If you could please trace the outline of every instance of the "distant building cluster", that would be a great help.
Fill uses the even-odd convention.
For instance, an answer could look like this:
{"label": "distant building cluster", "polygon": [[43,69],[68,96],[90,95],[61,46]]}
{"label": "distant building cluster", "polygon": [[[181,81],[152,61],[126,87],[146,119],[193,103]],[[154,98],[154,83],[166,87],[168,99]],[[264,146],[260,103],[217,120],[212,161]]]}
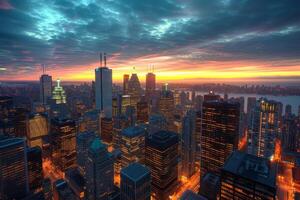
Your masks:
{"label": "distant building cluster", "polygon": [[299,199],[300,193],[300,105],[298,114],[293,114],[291,105],[286,105],[284,110],[282,103],[271,99],[250,97],[229,98],[227,94],[222,95],[209,91],[203,96],[195,91],[181,91],[172,85],[164,84],[159,89],[156,83],[156,75],[153,70],[145,76],[145,85],[141,84],[137,73],[124,74],[122,86],[113,84],[112,77],[113,70],[107,66],[106,54],[100,54],[100,66],[95,69],[95,80],[90,84],[77,84],[64,85],[58,79],[55,87],[50,75],[44,74],[40,77],[39,86],[26,90],[33,95],[17,89],[18,93],[0,96],[0,199],[7,200],[128,200],[170,200],[174,199],[187,200],[250,199]]}

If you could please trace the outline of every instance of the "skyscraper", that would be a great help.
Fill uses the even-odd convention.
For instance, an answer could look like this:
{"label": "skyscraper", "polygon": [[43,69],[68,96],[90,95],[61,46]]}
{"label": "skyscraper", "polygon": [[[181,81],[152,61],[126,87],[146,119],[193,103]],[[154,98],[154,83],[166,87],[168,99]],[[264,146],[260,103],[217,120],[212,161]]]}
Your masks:
{"label": "skyscraper", "polygon": [[145,166],[141,164],[137,163],[132,163],[126,167],[121,170],[121,188],[120,186],[121,198],[123,200],[150,200],[151,196],[151,177],[149,169]]}
{"label": "skyscraper", "polygon": [[[200,165],[201,155],[201,141],[202,125],[202,109],[196,112],[196,113],[195,136],[195,142],[196,154],[195,158],[196,160],[196,164]],[[201,106],[202,108],[202,105]]]}
{"label": "skyscraper", "polygon": [[275,139],[279,137],[281,132],[280,128],[281,104],[278,102],[265,99],[259,99],[256,103],[256,105],[252,112],[253,112],[252,116],[251,125],[249,132],[249,136],[248,153],[261,157],[270,158],[274,155],[275,147]]}
{"label": "skyscraper", "polygon": [[77,134],[76,139],[76,147],[77,159],[77,163],[79,170],[82,175],[84,175],[86,171],[86,166],[88,155],[88,150],[93,140],[95,139],[96,135],[94,132],[90,131],[87,131]]}
{"label": "skyscraper", "polygon": [[13,119],[13,103],[13,98],[8,96],[0,96],[0,135],[11,135],[15,134]]}
{"label": "skyscraper", "polygon": [[106,145],[103,144],[99,138],[95,138],[91,144],[88,151],[88,155],[86,173],[86,198],[89,200],[107,200],[109,194],[113,191],[114,181],[113,183],[114,177],[113,159],[112,155],[107,150]]}
{"label": "skyscraper", "polygon": [[121,150],[122,154],[121,163],[122,167],[127,167],[130,163],[135,162],[144,163],[145,155],[145,129],[139,126],[132,126],[127,128],[122,131],[121,146]]}
{"label": "skyscraper", "polygon": [[144,123],[148,122],[149,118],[149,107],[147,102],[142,100],[137,103],[137,122],[140,123]]}
{"label": "skyscraper", "polygon": [[52,98],[55,102],[57,104],[62,104],[66,103],[66,96],[65,92],[63,88],[60,84],[61,80],[60,82],[60,79],[57,79],[57,84],[54,88],[52,96]]}
{"label": "skyscraper", "polygon": [[47,104],[47,99],[50,98],[51,98],[52,94],[52,77],[46,74],[43,74],[40,78],[40,102],[44,104]]}
{"label": "skyscraper", "polygon": [[182,126],[182,147],[182,154],[181,158],[182,162],[182,167],[181,174],[186,177],[188,177],[192,176],[195,172],[196,151],[196,140],[195,129],[196,117],[194,112],[190,110],[183,119]]}
{"label": "skyscraper", "polygon": [[27,159],[28,167],[27,165],[28,171],[28,176],[29,188],[32,193],[41,189],[43,184],[43,177],[42,158],[42,149],[38,146],[34,146],[36,147],[29,148],[27,151]]}
{"label": "skyscraper", "polygon": [[204,101],[213,101],[220,100],[221,99],[220,95],[215,94],[213,91],[210,91],[208,94],[204,95]]}
{"label": "skyscraper", "polygon": [[128,74],[124,74],[123,77],[123,95],[124,95],[128,94],[128,90],[129,76]]}
{"label": "skyscraper", "polygon": [[96,103],[96,109],[97,109],[104,112],[105,117],[111,118],[112,116],[112,70],[107,67],[106,64],[106,57],[104,54],[104,66],[102,66],[102,62],[101,60],[101,65],[100,67],[95,69],[95,83]]}
{"label": "skyscraper", "polygon": [[29,190],[28,179],[27,155],[26,142],[24,138],[0,138],[0,195],[0,199],[6,200],[15,199],[20,199],[26,196]]}
{"label": "skyscraper", "polygon": [[42,141],[44,136],[48,135],[48,120],[46,115],[44,114],[33,114],[31,115],[30,115],[27,121],[26,127],[27,131],[27,144],[31,147],[38,146],[42,148],[43,141],[42,143]]}
{"label": "skyscraper", "polygon": [[125,114],[126,112],[127,107],[130,106],[130,95],[122,95],[121,100],[121,114]]}
{"label": "skyscraper", "polygon": [[164,200],[169,199],[169,195],[171,195],[176,188],[178,177],[178,137],[176,133],[168,131],[159,131],[148,137],[146,139],[145,163],[147,167],[149,167],[151,173],[152,195],[153,199],[158,200]]}
{"label": "skyscraper", "polygon": [[98,135],[100,135],[100,112],[99,114],[98,110],[94,109],[95,110],[92,110],[85,112],[81,118],[80,123],[80,131],[89,131],[93,132]]}
{"label": "skyscraper", "polygon": [[119,94],[117,97],[113,97],[112,102],[112,118],[114,118],[121,114],[121,97]]}
{"label": "skyscraper", "polygon": [[51,130],[50,128],[51,133],[52,153],[52,159],[54,163],[60,170],[64,171],[68,168],[73,167],[76,163],[76,126],[75,121],[74,121],[70,119],[65,119],[55,118],[51,120]]}
{"label": "skyscraper", "polygon": [[253,112],[254,107],[255,109],[256,101],[256,97],[248,97],[247,100],[247,123],[249,128],[250,126]]}
{"label": "skyscraper", "polygon": [[166,83],[161,92],[161,95],[159,101],[159,110],[161,114],[165,117],[170,128],[171,125],[172,126],[174,115],[174,98],[173,94],[169,89],[168,91],[168,86]]}
{"label": "skyscraper", "polygon": [[290,118],[292,115],[292,106],[288,104],[285,106],[285,118]]}
{"label": "skyscraper", "polygon": [[238,151],[235,151],[228,159],[225,164],[221,171],[221,191],[220,198],[221,200],[242,199],[246,200],[259,199],[264,199],[273,200],[277,199],[276,196],[276,166],[267,159],[258,157]]}
{"label": "skyscraper", "polygon": [[156,85],[156,77],[154,73],[150,72],[146,74],[146,95],[147,99],[151,99],[155,93]]}
{"label": "skyscraper", "polygon": [[112,118],[102,117],[100,120],[101,126],[100,124],[101,128],[101,138],[103,142],[107,143],[111,143],[113,138],[112,139],[113,135],[113,123]]}
{"label": "skyscraper", "polygon": [[204,101],[203,105],[202,122],[201,147],[201,160],[200,167],[201,177],[208,172],[215,172],[219,174],[221,168],[230,154],[238,148],[239,130],[239,125],[240,107],[239,103],[231,103],[223,101]]}
{"label": "skyscraper", "polygon": [[148,134],[150,135],[159,131],[163,130],[167,130],[167,122],[164,116],[160,114],[154,114],[150,115],[149,119],[149,123]]}
{"label": "skyscraper", "polygon": [[14,135],[17,137],[26,137],[27,133],[26,126],[27,119],[29,112],[30,111],[26,108],[20,107],[21,108],[16,108],[14,114],[13,118],[14,128]]}
{"label": "skyscraper", "polygon": [[130,78],[129,82],[128,83],[128,93],[130,96],[130,102],[131,106],[134,106],[135,110],[137,105],[141,97],[141,86],[139,80],[139,79],[136,73],[133,73]]}

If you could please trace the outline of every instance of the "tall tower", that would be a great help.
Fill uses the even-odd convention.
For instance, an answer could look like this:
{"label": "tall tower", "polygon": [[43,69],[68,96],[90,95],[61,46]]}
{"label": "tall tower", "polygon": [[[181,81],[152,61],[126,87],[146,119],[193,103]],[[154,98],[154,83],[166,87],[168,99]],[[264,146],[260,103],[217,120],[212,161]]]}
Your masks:
{"label": "tall tower", "polygon": [[139,101],[141,97],[141,88],[140,84],[139,79],[136,73],[133,73],[130,78],[129,82],[128,83],[128,93],[130,96],[131,105],[135,107],[133,108],[136,108],[137,104]]}
{"label": "tall tower", "polygon": [[129,76],[128,74],[124,74],[123,77],[123,95],[124,95],[128,94],[128,90]]}
{"label": "tall tower", "polygon": [[156,76],[153,72],[149,72],[148,74],[147,72],[146,79],[146,94],[147,100],[150,98],[152,98],[155,92],[156,86]]}
{"label": "tall tower", "polygon": [[27,141],[27,144],[31,147],[38,146],[42,148],[42,141],[44,136],[48,135],[48,119],[46,115],[44,114],[31,114],[26,122]]}
{"label": "tall tower", "polygon": [[65,92],[63,88],[60,84],[61,80],[60,82],[60,79],[57,79],[57,84],[54,89],[53,92],[53,94],[52,99],[55,100],[56,105],[57,104],[61,104],[66,103],[66,96]]}
{"label": "tall tower", "polygon": [[183,119],[182,126],[182,169],[181,171],[183,176],[188,177],[192,176],[193,175],[195,171],[195,167],[196,145],[196,137],[195,133],[196,117],[195,113],[191,110],[189,110]]}
{"label": "tall tower", "polygon": [[34,146],[36,147],[28,148],[27,150],[28,176],[29,188],[31,192],[34,192],[42,188],[43,180],[44,176],[43,178],[42,158],[42,149],[38,146]]}
{"label": "tall tower", "polygon": [[106,55],[104,52],[104,66],[102,66],[102,54],[100,54],[100,67],[96,68],[95,71],[95,94],[96,100],[95,98],[96,104],[96,109],[104,112],[105,117],[111,118],[112,116],[112,70],[107,67],[106,64]]}
{"label": "tall tower", "polygon": [[107,150],[106,145],[103,144],[99,138],[95,138],[91,144],[89,148],[88,153],[86,172],[86,196],[88,200],[107,200],[109,194],[113,191],[114,181],[113,183],[114,177],[113,159],[112,155]]}
{"label": "tall tower", "polygon": [[122,169],[121,172],[121,185],[120,189],[121,197],[122,200],[150,200],[151,196],[151,179],[150,170],[146,167],[139,163],[133,163],[128,166]]}
{"label": "tall tower", "polygon": [[176,188],[177,184],[178,174],[178,137],[176,133],[167,131],[159,131],[146,138],[145,165],[150,168],[152,187],[153,199],[158,200],[162,200],[169,199],[169,195],[173,193]]}
{"label": "tall tower", "polygon": [[125,167],[134,162],[144,163],[145,155],[145,131],[142,127],[138,126],[132,126],[123,130],[121,134],[122,134],[121,143],[121,150],[122,154],[121,163],[122,167]]}
{"label": "tall tower", "polygon": [[170,128],[172,128],[173,121],[174,117],[174,98],[173,93],[169,90],[168,89],[168,84],[165,84],[163,87],[159,101],[159,111],[166,119],[170,130]]}
{"label": "tall tower", "polygon": [[251,117],[252,115],[251,126],[249,132],[249,137],[251,138],[251,142],[248,146],[248,151],[249,153],[257,156],[266,158],[270,159],[273,155],[275,150],[275,139],[281,134],[280,125],[281,107],[281,103],[275,101],[264,99],[260,99],[256,102],[256,106],[252,111]]}
{"label": "tall tower", "polygon": [[76,140],[76,144],[77,162],[78,168],[81,174],[84,175],[86,171],[86,163],[88,156],[88,151],[89,147],[94,140],[96,136],[95,132],[90,131],[86,131],[78,134],[77,133]]}
{"label": "tall tower", "polygon": [[[196,112],[195,127],[195,143],[196,157],[195,155],[196,162],[199,166],[201,158],[201,140],[202,124],[202,109]],[[202,108],[202,103],[201,106]]]}
{"label": "tall tower", "polygon": [[52,76],[50,76],[46,74],[45,73],[45,66],[43,66],[43,73],[40,78],[40,102],[44,104],[45,104],[47,103],[47,99],[50,98],[51,98],[52,92]]}
{"label": "tall tower", "polygon": [[239,103],[232,103],[221,101],[204,101],[203,105],[202,122],[201,147],[201,154],[200,167],[201,177],[208,172],[215,172],[219,174],[221,168],[224,164],[229,155],[238,148],[239,129],[239,125],[240,107]]}
{"label": "tall tower", "polygon": [[76,163],[76,126],[75,121],[74,121],[70,119],[63,119],[55,118],[51,120],[51,131],[52,153],[52,159],[55,164],[60,170],[64,171],[69,168],[74,166]]}
{"label": "tall tower", "polygon": [[0,199],[21,199],[26,196],[29,190],[28,179],[27,156],[26,142],[24,138],[14,138],[2,139],[0,138],[0,178],[1,176],[0,183]]}
{"label": "tall tower", "polygon": [[147,102],[142,100],[137,103],[137,122],[142,123],[147,123],[149,120],[149,106]]}

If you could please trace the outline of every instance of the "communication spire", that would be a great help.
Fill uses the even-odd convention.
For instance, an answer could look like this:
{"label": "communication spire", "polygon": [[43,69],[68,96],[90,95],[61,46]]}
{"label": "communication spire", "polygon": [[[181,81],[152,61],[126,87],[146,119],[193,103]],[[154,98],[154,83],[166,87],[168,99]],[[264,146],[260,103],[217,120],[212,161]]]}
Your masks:
{"label": "communication spire", "polygon": [[102,54],[101,51],[99,56],[100,56],[99,60],[100,58],[100,67],[102,67]]}

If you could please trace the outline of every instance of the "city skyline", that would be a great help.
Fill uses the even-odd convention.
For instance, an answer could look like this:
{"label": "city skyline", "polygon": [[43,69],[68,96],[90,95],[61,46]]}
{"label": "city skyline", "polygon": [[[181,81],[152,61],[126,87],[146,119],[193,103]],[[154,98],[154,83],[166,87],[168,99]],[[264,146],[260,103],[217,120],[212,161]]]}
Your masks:
{"label": "city skyline", "polygon": [[3,25],[0,29],[1,38],[0,67],[1,81],[22,80],[37,80],[42,72],[41,65],[46,64],[46,73],[51,74],[54,80],[60,78],[65,81],[89,81],[94,79],[94,69],[99,67],[99,51],[106,51],[108,56],[108,67],[113,70],[113,81],[121,83],[123,74],[136,71],[143,83],[146,73],[150,71],[153,64],[158,82],[174,82],[179,83],[183,80],[187,83],[212,82],[246,82],[250,80],[254,82],[285,83],[299,83],[300,71],[300,50],[298,45],[300,32],[298,7],[300,2],[290,1],[257,2],[253,1],[159,1],[155,2],[124,1],[79,1],[75,3],[67,0],[47,3],[31,1],[23,2],[5,0],[0,3],[1,22]]}
{"label": "city skyline", "polygon": [[0,96],[0,200],[203,200],[250,200],[257,199],[280,200],[300,200],[300,1],[284,0],[118,0],[0,0]]}

